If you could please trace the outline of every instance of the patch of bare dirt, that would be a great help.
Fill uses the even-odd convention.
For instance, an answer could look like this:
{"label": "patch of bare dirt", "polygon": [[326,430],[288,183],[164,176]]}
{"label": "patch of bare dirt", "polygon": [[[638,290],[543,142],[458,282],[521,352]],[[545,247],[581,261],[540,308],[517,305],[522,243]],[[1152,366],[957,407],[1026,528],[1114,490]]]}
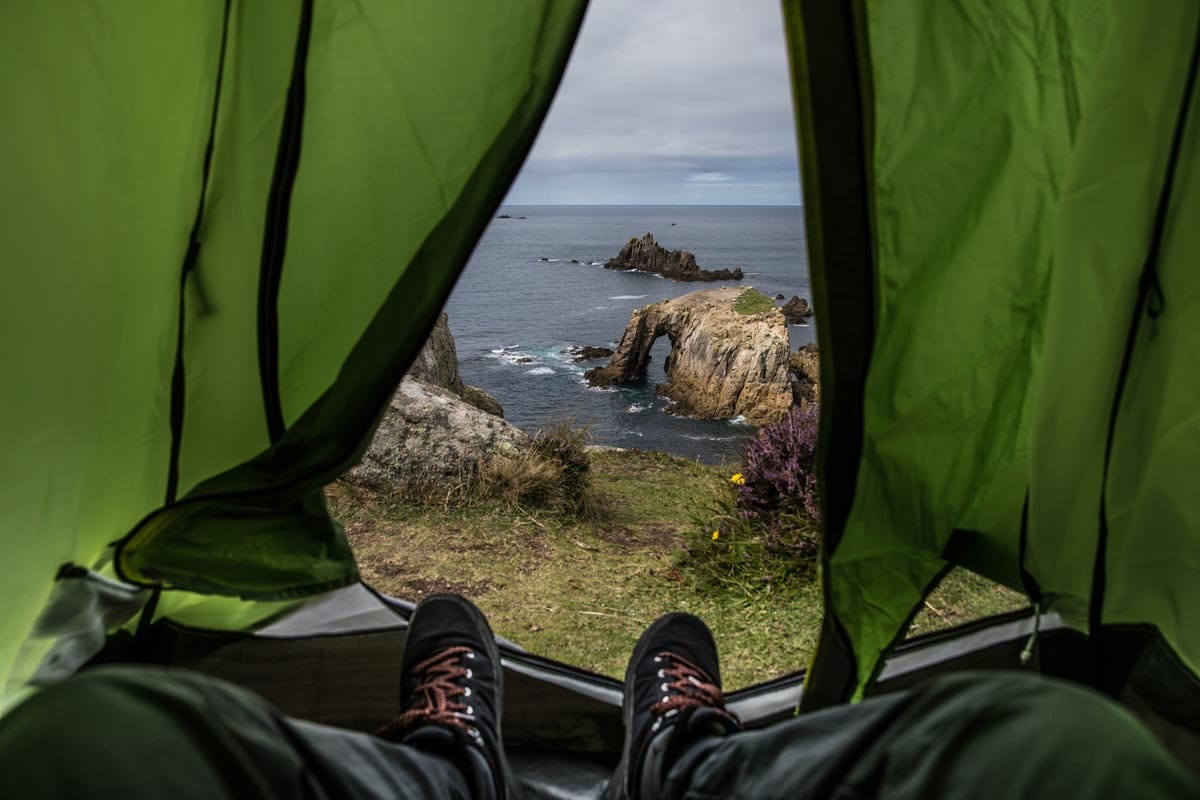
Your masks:
{"label": "patch of bare dirt", "polygon": [[676,527],[661,523],[647,523],[630,527],[622,524],[597,526],[594,537],[608,543],[627,547],[632,546],[660,550],[670,549],[678,546],[680,535]]}
{"label": "patch of bare dirt", "polygon": [[469,597],[478,597],[488,592],[493,588],[491,580],[483,579],[473,583],[449,581],[437,578],[427,578],[414,576],[409,578],[402,578],[393,584],[395,588],[390,593],[417,602],[429,595],[443,593],[451,593]]}

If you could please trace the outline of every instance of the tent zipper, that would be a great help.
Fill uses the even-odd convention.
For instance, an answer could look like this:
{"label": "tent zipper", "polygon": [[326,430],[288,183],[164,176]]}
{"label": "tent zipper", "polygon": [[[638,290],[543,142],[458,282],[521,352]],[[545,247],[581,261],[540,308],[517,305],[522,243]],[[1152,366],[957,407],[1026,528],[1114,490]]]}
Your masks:
{"label": "tent zipper", "polygon": [[[223,13],[222,28],[208,134],[202,165],[200,193],[180,273],[178,300],[175,357],[171,382],[169,420],[171,435],[165,504],[171,504],[177,499],[179,471],[186,400],[186,370],[184,360],[184,347],[186,331],[186,291],[190,276],[194,275],[201,247],[200,234],[208,190],[223,80],[228,38],[231,0],[225,0]],[[209,303],[198,281],[192,280],[203,312],[209,311]]]}
{"label": "tent zipper", "polygon": [[278,302],[288,234],[291,198],[300,158],[305,100],[305,73],[310,35],[313,4],[312,0],[305,0],[302,7],[291,76],[275,165],[268,199],[261,260],[258,300],[258,350],[260,379],[266,423],[271,443],[279,442],[285,432],[280,393],[278,361]]}

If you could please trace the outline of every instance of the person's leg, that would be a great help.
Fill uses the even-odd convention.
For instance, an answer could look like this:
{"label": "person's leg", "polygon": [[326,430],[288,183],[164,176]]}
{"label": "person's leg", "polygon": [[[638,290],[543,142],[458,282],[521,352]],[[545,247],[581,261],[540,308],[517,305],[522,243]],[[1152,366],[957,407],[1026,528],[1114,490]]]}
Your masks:
{"label": "person's leg", "polygon": [[37,694],[0,721],[0,796],[29,798],[148,797],[188,800],[192,798],[506,798],[509,778],[500,741],[501,667],[494,639],[482,615],[466,599],[442,595],[423,601],[411,619],[401,672],[401,714],[375,737],[288,718],[257,695],[213,678],[181,670],[128,666],[93,669]]}
{"label": "person's leg", "polygon": [[1107,699],[1081,687],[1021,673],[970,673],[944,677],[917,689],[807,715],[761,730],[744,732],[724,707],[715,643],[703,622],[687,614],[673,614],[658,620],[640,639],[626,674],[625,699],[626,747],[608,793],[612,800],[751,798],[918,799],[1000,797],[1025,798],[1200,797],[1200,787],[1131,715]]}
{"label": "person's leg", "polygon": [[740,733],[706,743],[674,764],[663,787],[662,798],[886,798],[921,800],[965,798],[1200,798],[1200,787],[1136,720],[1112,701],[1081,687],[1022,673],[969,673],[941,678],[915,690],[810,714],[761,730]]}
{"label": "person's leg", "polygon": [[34,696],[0,722],[0,785],[6,798],[167,798],[179,800],[218,798],[469,798],[465,776],[447,760],[371,736],[288,719],[256,695],[222,681],[183,670],[124,666],[90,670]]}

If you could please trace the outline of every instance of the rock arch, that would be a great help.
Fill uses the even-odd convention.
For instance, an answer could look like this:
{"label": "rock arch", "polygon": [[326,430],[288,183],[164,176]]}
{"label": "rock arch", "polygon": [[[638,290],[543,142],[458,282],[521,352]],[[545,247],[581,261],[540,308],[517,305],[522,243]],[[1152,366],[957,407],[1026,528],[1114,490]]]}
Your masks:
{"label": "rock arch", "polygon": [[667,381],[656,390],[673,401],[673,413],[711,419],[729,419],[741,416],[758,425],[781,421],[792,404],[788,370],[789,347],[786,322],[777,307],[754,315],[737,312],[735,301],[749,289],[730,287],[700,291],[635,310],[608,365],[588,371],[585,376],[593,386],[606,386],[636,382],[646,378],[652,345],[664,335],[671,341],[671,351],[666,364]]}

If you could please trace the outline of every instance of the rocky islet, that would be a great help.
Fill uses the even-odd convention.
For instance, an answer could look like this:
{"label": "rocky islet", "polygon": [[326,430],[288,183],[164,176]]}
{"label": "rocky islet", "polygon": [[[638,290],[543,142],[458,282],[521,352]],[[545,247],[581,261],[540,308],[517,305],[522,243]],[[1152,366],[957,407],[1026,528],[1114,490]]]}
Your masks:
{"label": "rocky islet", "polygon": [[603,266],[608,269],[645,272],[659,275],[665,278],[678,281],[703,281],[740,280],[745,276],[741,268],[710,270],[700,268],[692,252],[684,250],[668,250],[656,242],[652,233],[647,232],[641,239],[631,238],[622,248],[618,256],[606,262]]}

